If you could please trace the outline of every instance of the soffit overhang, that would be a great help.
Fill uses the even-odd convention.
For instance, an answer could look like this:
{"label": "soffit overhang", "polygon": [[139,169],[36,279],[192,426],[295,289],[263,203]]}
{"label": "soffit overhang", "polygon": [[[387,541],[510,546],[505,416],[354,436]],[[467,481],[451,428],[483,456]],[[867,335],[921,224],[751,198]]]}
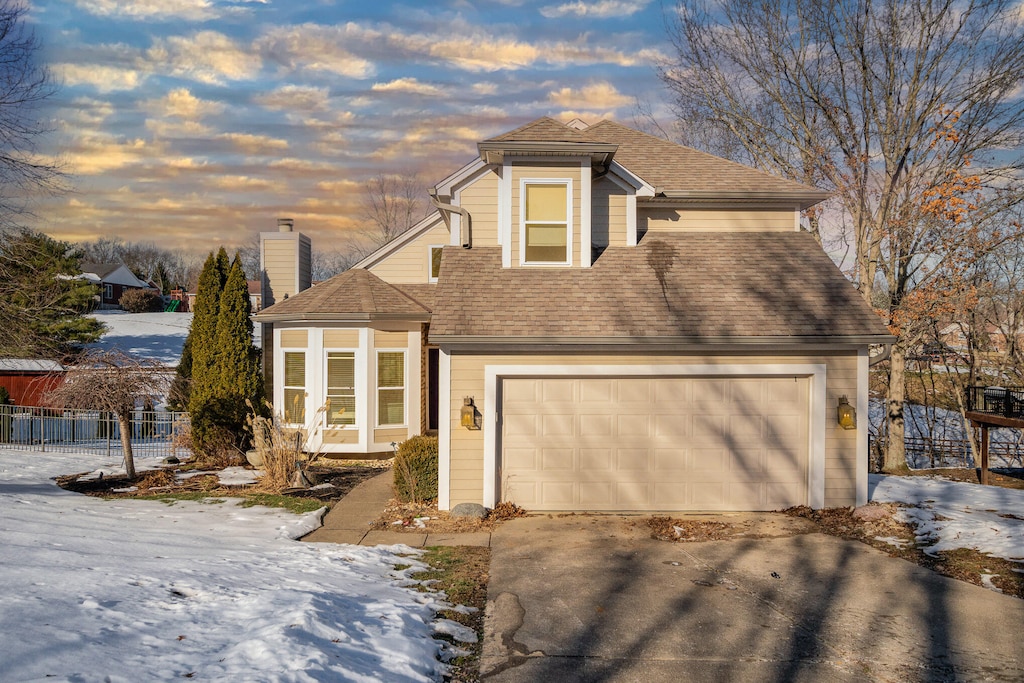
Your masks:
{"label": "soffit overhang", "polygon": [[501,165],[507,158],[516,156],[561,158],[570,157],[590,157],[592,166],[607,168],[618,148],[617,144],[609,143],[587,142],[583,143],[575,142],[511,141],[496,141],[492,140],[478,143],[480,158],[487,164]]}

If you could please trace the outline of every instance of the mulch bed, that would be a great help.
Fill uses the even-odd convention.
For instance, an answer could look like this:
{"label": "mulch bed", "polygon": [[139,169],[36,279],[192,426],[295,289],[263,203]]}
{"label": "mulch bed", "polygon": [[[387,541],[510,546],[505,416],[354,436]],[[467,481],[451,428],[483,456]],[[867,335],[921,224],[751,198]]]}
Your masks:
{"label": "mulch bed", "polygon": [[[243,486],[226,487],[221,485],[215,474],[201,475],[179,480],[174,477],[175,473],[185,471],[169,466],[156,470],[144,471],[133,481],[124,476],[106,476],[101,479],[80,480],[85,473],[72,474],[56,478],[58,485],[67,490],[88,495],[107,498],[128,498],[145,495],[183,493],[201,491],[214,495],[227,495],[251,492],[253,487]],[[313,485],[332,484],[328,487],[304,490],[288,491],[286,495],[301,498],[316,499],[328,504],[333,504],[342,498],[356,486],[370,478],[382,473],[383,468],[370,466],[322,466],[312,465],[303,470]],[[136,491],[117,491],[136,486]]]}
{"label": "mulch bed", "polygon": [[380,518],[371,525],[371,529],[415,533],[464,533],[482,531],[490,531],[501,521],[527,515],[526,511],[511,503],[500,503],[483,519],[451,516],[447,511],[438,510],[436,501],[424,503],[404,503],[396,499],[391,499]]}

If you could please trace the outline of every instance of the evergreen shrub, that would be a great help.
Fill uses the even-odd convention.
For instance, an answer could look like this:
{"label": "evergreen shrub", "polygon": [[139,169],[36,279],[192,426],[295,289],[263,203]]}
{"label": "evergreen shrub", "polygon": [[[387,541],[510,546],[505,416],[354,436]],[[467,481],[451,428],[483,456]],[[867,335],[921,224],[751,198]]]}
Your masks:
{"label": "evergreen shrub", "polygon": [[438,454],[438,438],[434,436],[415,436],[399,444],[394,462],[394,488],[397,497],[404,502],[424,502],[436,499],[438,495],[438,479],[439,475]]}

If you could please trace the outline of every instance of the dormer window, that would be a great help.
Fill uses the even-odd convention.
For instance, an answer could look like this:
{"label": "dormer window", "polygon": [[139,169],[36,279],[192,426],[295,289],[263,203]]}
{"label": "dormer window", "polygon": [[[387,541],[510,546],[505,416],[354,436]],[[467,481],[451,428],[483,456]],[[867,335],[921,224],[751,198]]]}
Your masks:
{"label": "dormer window", "polygon": [[521,244],[522,264],[527,265],[571,265],[572,226],[571,197],[571,179],[555,179],[551,180],[523,180],[521,188],[522,206]]}

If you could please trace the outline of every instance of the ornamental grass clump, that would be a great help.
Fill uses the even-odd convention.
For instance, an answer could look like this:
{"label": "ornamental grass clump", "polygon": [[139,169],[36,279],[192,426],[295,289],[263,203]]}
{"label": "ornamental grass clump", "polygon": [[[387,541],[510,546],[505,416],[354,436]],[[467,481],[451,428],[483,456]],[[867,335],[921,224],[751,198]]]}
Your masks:
{"label": "ornamental grass clump", "polygon": [[415,436],[398,445],[394,462],[394,486],[396,497],[405,502],[419,503],[435,500],[438,495],[438,438],[430,436]]}

